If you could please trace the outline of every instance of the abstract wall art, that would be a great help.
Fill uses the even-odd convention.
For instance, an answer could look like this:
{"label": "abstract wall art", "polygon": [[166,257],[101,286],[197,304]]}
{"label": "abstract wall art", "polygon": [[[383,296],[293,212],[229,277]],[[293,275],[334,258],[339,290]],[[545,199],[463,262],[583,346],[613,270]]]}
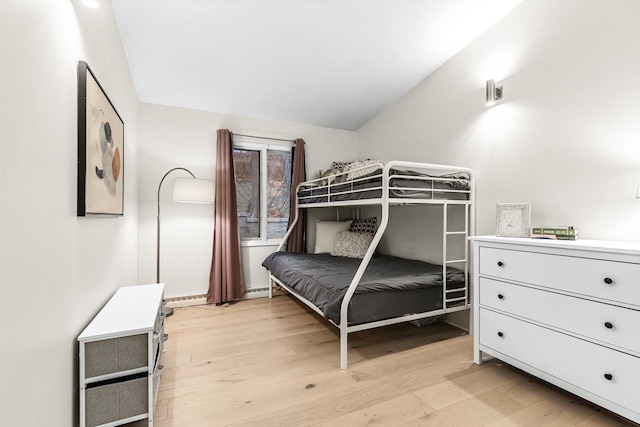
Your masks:
{"label": "abstract wall art", "polygon": [[124,123],[87,63],[80,60],[78,67],[78,179],[77,216],[96,215],[123,215],[124,203]]}

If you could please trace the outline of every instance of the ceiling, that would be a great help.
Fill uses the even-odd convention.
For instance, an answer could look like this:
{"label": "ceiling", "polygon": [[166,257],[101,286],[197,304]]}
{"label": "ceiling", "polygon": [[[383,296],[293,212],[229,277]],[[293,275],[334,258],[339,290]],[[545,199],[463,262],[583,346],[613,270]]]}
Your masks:
{"label": "ceiling", "polygon": [[145,102],[266,119],[300,123],[347,130],[357,130],[398,99],[517,5],[519,0],[111,0],[139,99]]}

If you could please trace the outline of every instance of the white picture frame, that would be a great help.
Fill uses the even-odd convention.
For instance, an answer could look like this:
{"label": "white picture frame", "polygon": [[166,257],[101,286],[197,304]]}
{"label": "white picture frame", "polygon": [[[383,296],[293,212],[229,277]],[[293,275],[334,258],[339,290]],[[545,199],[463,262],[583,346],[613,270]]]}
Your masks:
{"label": "white picture frame", "polygon": [[496,206],[496,236],[503,237],[513,237],[526,238],[530,237],[530,204],[526,203],[498,203]]}

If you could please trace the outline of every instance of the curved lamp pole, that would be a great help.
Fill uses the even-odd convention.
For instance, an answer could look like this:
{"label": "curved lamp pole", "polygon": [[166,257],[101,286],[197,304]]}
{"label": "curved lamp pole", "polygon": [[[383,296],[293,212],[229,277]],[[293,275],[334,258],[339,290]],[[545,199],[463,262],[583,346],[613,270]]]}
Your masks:
{"label": "curved lamp pole", "polygon": [[160,283],[160,225],[161,221],[160,212],[160,193],[162,185],[166,177],[172,172],[177,170],[181,170],[186,172],[191,175],[193,179],[196,179],[195,175],[192,172],[185,168],[177,167],[172,169],[165,173],[160,182],[158,187],[157,196],[157,250],[156,267],[157,283]]}
{"label": "curved lamp pole", "polygon": [[[189,174],[192,179],[187,179],[184,181],[190,181],[196,187],[185,190],[189,192],[188,198],[177,200],[174,187],[174,201],[185,201],[199,203],[213,203],[213,182],[205,180],[197,179],[193,173],[187,169],[182,167],[176,167],[166,172],[160,181],[157,192],[157,236],[156,271],[156,275],[157,283],[160,283],[160,231],[161,227],[160,204],[160,194],[163,182],[168,175],[175,171],[180,170]],[[168,315],[172,315],[173,310],[167,307],[164,312]]]}

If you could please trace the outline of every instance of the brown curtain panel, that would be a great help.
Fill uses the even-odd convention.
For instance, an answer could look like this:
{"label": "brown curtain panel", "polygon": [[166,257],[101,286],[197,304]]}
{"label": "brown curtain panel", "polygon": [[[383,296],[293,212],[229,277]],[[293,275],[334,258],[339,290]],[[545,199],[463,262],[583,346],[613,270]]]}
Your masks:
{"label": "brown curtain panel", "polygon": [[215,212],[213,246],[213,252],[207,299],[207,303],[223,303],[242,298],[245,292],[241,261],[240,242],[237,212],[237,206],[233,154],[232,133],[226,129],[218,129],[217,134]]}
{"label": "brown curtain panel", "polygon": [[[296,189],[298,184],[306,180],[305,165],[305,143],[303,139],[297,139],[294,141],[293,156],[293,163],[291,184],[290,197],[290,210],[287,230],[294,220],[296,207]],[[287,241],[287,252],[301,253],[305,252],[306,211],[302,210],[296,226],[290,235]]]}

